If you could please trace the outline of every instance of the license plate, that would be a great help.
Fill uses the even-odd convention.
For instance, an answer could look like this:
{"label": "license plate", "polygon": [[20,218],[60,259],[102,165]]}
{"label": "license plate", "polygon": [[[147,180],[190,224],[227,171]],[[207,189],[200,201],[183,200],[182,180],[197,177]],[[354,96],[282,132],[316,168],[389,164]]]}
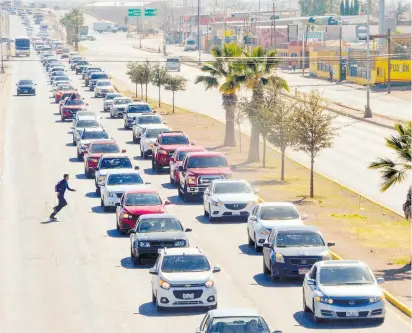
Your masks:
{"label": "license plate", "polygon": [[298,270],[299,274],[302,275],[306,274],[309,270],[308,268],[301,268],[299,269]]}
{"label": "license plate", "polygon": [[187,294],[183,294],[183,299],[194,299],[194,293],[185,293]]}
{"label": "license plate", "polygon": [[240,212],[239,211],[236,211],[232,212],[232,215],[240,215]]}
{"label": "license plate", "polygon": [[358,317],[359,315],[359,313],[357,312],[346,312],[346,317]]}

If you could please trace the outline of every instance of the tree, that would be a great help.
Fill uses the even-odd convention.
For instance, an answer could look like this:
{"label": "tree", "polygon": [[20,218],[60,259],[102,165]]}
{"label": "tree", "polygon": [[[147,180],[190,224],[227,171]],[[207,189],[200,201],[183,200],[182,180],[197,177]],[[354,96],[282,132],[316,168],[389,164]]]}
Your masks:
{"label": "tree", "polygon": [[127,65],[128,69],[127,74],[132,82],[133,83],[135,84],[135,95],[137,98],[137,88],[139,83],[141,88],[141,93],[140,97],[143,98],[143,86],[146,82],[145,78],[142,73],[143,73],[143,68],[142,64],[136,63],[130,63]]}
{"label": "tree", "polygon": [[68,40],[73,39],[75,43],[75,50],[78,51],[78,47],[79,39],[80,32],[84,24],[84,17],[83,12],[81,9],[75,8],[69,12],[64,15],[60,20],[60,22],[66,29],[67,36]]}
{"label": "tree", "polygon": [[354,0],[354,8],[353,15],[359,15],[360,6],[359,4],[359,0]]}
{"label": "tree", "polygon": [[169,77],[167,70],[163,67],[159,65],[156,65],[153,70],[152,76],[151,80],[152,84],[158,87],[158,105],[160,108],[161,104],[161,87],[165,85],[166,84]]}
{"label": "tree", "polygon": [[327,13],[337,13],[339,9],[339,0],[299,0],[299,4],[300,10],[301,11],[300,16],[307,16],[324,15]]}
{"label": "tree", "polygon": [[253,162],[260,161],[259,146],[260,133],[258,123],[255,123],[259,118],[258,114],[263,101],[263,87],[271,80],[277,80],[281,85],[282,89],[288,91],[289,89],[287,82],[283,79],[275,75],[273,71],[278,65],[280,61],[276,58],[277,54],[277,51],[271,51],[264,49],[259,45],[251,50],[251,52],[245,52],[246,59],[243,62],[242,67],[239,67],[240,71],[240,81],[244,82],[245,87],[252,91],[252,100],[256,108],[250,109],[248,116],[251,122],[251,130],[250,143],[248,157],[248,162]]}
{"label": "tree", "polygon": [[213,88],[218,88],[222,96],[222,104],[226,114],[226,123],[224,143],[225,146],[235,146],[236,144],[234,124],[234,115],[238,99],[237,94],[240,88],[240,83],[238,76],[234,75],[236,65],[230,58],[242,56],[243,52],[242,48],[238,45],[234,43],[230,43],[222,46],[216,46],[210,51],[215,60],[205,63],[201,69],[201,70],[209,75],[197,76],[195,83],[203,83],[207,90]]}
{"label": "tree", "polygon": [[354,12],[354,6],[353,2],[351,2],[350,7],[350,14],[351,16],[355,15]]}
{"label": "tree", "polygon": [[147,60],[142,64],[141,69],[141,74],[143,78],[145,86],[145,100],[147,103],[148,97],[147,93],[148,89],[148,84],[150,83],[153,73],[153,65]]}
{"label": "tree", "polygon": [[165,86],[165,90],[172,91],[173,96],[172,101],[172,111],[174,114],[175,106],[175,92],[179,91],[183,91],[186,89],[186,85],[187,81],[186,79],[180,76],[171,76],[169,75],[167,82]]}
{"label": "tree", "polygon": [[341,0],[340,5],[340,14],[341,16],[345,15],[345,7],[344,0]]}
{"label": "tree", "polygon": [[332,122],[335,116],[325,111],[325,103],[322,97],[317,90],[312,90],[309,94],[305,94],[301,99],[296,106],[296,110],[294,120],[294,135],[296,139],[296,149],[303,151],[309,155],[310,159],[310,197],[314,198],[314,167],[315,159],[320,151],[324,149],[332,146],[333,140],[336,134],[336,129],[332,127]]}
{"label": "tree", "polygon": [[399,0],[396,4],[396,5],[395,9],[394,14],[396,21],[397,25],[398,24],[404,13],[408,11],[408,6],[406,5],[404,5],[404,1],[403,0]]}
{"label": "tree", "polygon": [[[396,156],[394,160],[387,158],[380,158],[373,162],[369,166],[370,169],[380,169],[382,179],[381,188],[381,192],[384,192],[395,185],[409,180],[410,173],[412,166],[411,150],[412,138],[412,121],[409,121],[406,126],[399,124],[395,124],[396,135],[392,135],[386,139],[385,137],[387,147],[391,149]],[[411,219],[410,203],[411,201],[411,187],[409,187],[406,201],[403,206],[405,218]]]}
{"label": "tree", "polygon": [[349,16],[350,14],[350,4],[349,0],[345,0],[345,15]]}
{"label": "tree", "polygon": [[239,152],[243,151],[242,150],[242,140],[241,125],[243,122],[245,118],[245,114],[242,109],[238,106],[237,106],[234,111],[234,122],[237,126],[238,127],[239,143]]}

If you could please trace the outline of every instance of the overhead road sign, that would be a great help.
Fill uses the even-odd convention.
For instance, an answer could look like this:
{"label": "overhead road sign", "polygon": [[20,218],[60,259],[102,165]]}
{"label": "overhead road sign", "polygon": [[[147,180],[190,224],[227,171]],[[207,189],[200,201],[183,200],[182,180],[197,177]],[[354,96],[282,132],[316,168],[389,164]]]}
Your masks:
{"label": "overhead road sign", "polygon": [[131,17],[141,16],[141,9],[128,9],[128,16]]}

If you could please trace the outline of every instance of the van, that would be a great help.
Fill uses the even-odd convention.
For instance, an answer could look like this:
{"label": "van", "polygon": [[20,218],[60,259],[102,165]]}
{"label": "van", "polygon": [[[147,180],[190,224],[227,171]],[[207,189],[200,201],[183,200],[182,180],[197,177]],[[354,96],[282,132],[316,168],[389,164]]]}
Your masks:
{"label": "van", "polygon": [[195,40],[193,39],[188,39],[185,41],[184,50],[185,51],[189,51],[189,50],[193,51],[197,49],[197,45]]}
{"label": "van", "polygon": [[167,58],[166,63],[166,70],[171,71],[175,70],[176,71],[180,72],[180,60],[177,58]]}

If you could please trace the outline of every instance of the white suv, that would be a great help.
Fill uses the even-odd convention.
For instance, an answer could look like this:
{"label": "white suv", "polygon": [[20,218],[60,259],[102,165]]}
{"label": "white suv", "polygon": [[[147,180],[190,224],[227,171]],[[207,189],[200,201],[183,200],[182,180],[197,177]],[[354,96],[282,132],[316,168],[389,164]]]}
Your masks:
{"label": "white suv", "polygon": [[217,308],[217,292],[215,286],[214,273],[221,271],[219,266],[211,267],[205,254],[199,248],[180,248],[166,249],[160,249],[155,266],[148,271],[152,276],[152,302],[156,305],[158,312],[164,308],[187,307],[202,307]]}

